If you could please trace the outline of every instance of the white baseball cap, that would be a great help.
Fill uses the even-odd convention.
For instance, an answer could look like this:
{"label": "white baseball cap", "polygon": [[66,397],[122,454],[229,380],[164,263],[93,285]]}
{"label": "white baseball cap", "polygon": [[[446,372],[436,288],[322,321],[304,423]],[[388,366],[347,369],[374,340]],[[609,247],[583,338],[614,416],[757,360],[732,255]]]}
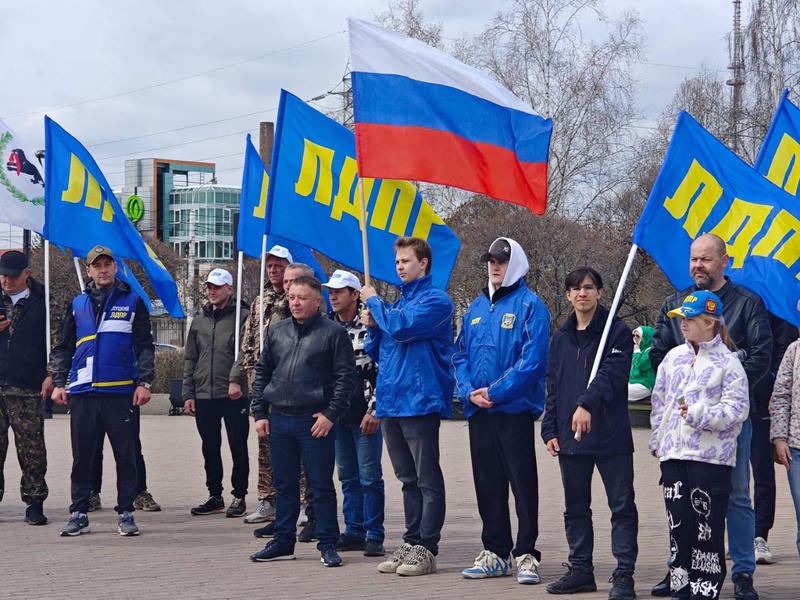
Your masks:
{"label": "white baseball cap", "polygon": [[342,289],[348,287],[361,291],[362,286],[358,278],[353,273],[342,270],[335,270],[327,283],[323,284],[323,287],[327,287],[333,289]]}
{"label": "white baseball cap", "polygon": [[288,249],[282,246],[278,245],[274,245],[266,254],[285,259],[290,263],[294,262],[291,254]]}
{"label": "white baseball cap", "polygon": [[231,274],[226,270],[220,268],[216,268],[209,273],[204,283],[209,283],[217,286],[228,285],[233,285],[233,279]]}

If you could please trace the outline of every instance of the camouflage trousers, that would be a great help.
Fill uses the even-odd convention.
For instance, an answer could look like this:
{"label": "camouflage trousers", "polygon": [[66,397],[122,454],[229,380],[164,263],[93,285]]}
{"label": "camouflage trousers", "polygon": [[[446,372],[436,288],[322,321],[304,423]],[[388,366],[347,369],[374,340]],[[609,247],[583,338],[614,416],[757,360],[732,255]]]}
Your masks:
{"label": "camouflage trousers", "polygon": [[[276,493],[273,481],[273,476],[269,443],[269,437],[258,437],[258,483],[257,488],[259,501],[268,500],[272,506],[276,506]],[[306,504],[306,499],[307,479],[304,467],[301,466],[300,491],[301,504]]]}
{"label": "camouflage trousers", "polygon": [[27,504],[44,501],[48,495],[48,488],[45,481],[47,466],[47,457],[44,436],[44,422],[42,410],[42,399],[37,395],[15,393],[7,388],[0,388],[0,500],[4,497],[5,483],[3,469],[7,455],[9,440],[9,427],[13,430],[18,460],[22,473],[20,488],[22,501]]}

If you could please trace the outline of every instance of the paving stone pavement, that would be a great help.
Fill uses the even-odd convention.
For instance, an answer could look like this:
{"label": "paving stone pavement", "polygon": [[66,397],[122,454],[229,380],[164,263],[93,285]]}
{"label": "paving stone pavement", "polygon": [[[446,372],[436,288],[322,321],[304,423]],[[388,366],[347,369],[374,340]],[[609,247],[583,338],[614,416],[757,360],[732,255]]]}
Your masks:
{"label": "paving stone pavement", "polygon": [[[335,570],[322,567],[315,544],[297,544],[297,561],[252,564],[247,557],[264,545],[252,536],[253,526],[219,515],[192,517],[188,509],[206,498],[199,438],[192,418],[184,416],[142,416],[142,441],[148,469],[149,488],[164,509],[159,513],[135,513],[142,535],[136,538],[122,538],[116,532],[114,463],[109,453],[105,463],[103,510],[90,514],[92,534],[66,539],[57,535],[68,517],[70,449],[68,415],[58,415],[46,423],[50,496],[44,507],[51,524],[36,528],[23,523],[24,509],[17,492],[20,471],[12,449],[5,468],[6,493],[0,509],[0,598],[146,599],[151,598],[415,598],[424,599],[549,598],[544,585],[520,586],[514,578],[466,581],[460,574],[480,551],[480,526],[472,481],[465,422],[444,422],[441,431],[441,454],[447,489],[447,513],[436,574],[412,579],[378,573],[375,568],[380,559],[366,558],[359,553],[343,553],[344,566]],[[657,462],[646,453],[647,430],[633,430],[636,446],[636,486],[640,523],[636,588],[640,598],[649,597],[649,588],[665,574],[667,530],[658,480]],[[778,512],[770,543],[778,562],[757,568],[756,585],[762,599],[800,600],[800,562],[795,545],[796,523],[783,468],[778,473]],[[557,461],[546,454],[542,443],[537,448],[540,488],[540,536],[538,546],[543,556],[541,571],[544,584],[560,577],[567,554],[562,517],[563,495]],[[577,596],[589,600],[607,598],[614,564],[610,551],[609,515],[599,476],[594,478],[595,566],[598,592]],[[400,488],[385,455],[387,549],[391,551],[401,540],[403,521]],[[251,480],[250,507],[255,506],[256,437],[250,433]],[[726,582],[721,598],[733,598],[732,584]],[[226,478],[230,472],[230,457],[224,448]]]}

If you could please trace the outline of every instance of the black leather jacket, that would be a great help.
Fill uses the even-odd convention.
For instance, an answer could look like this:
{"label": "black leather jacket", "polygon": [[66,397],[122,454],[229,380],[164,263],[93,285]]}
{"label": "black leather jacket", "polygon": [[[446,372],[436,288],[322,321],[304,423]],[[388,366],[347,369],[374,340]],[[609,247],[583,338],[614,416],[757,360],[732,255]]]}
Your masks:
{"label": "black leather jacket", "polygon": [[[723,301],[723,315],[731,337],[738,350],[743,350],[745,354],[741,362],[747,376],[752,400],[752,392],[757,383],[769,372],[772,354],[773,336],[768,318],[768,313],[761,298],[750,290],[734,283],[726,277],[726,282],[722,288],[714,293]],[[668,297],[664,302],[659,313],[649,358],[655,372],[668,351],[685,341],[680,328],[681,319],[666,317],[669,311],[681,305],[685,297],[698,289],[695,285]],[[751,412],[754,407],[751,401]]]}
{"label": "black leather jacket", "polygon": [[353,349],[350,338],[345,328],[319,313],[301,325],[293,318],[281,321],[271,326],[259,361],[255,368],[256,376],[253,386],[253,400],[251,409],[255,420],[268,418],[268,405],[282,413],[296,415],[321,412],[334,424],[347,409],[356,386],[357,376]]}

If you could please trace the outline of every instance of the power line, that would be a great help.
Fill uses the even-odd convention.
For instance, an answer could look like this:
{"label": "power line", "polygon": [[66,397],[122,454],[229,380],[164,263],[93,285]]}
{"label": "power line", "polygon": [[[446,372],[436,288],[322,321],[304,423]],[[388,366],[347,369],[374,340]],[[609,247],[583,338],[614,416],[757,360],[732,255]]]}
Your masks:
{"label": "power line", "polygon": [[4,117],[7,120],[29,116],[42,114],[91,103],[102,101],[157,88],[162,87],[224,70],[242,65],[251,62],[274,56],[284,52],[303,47],[347,32],[343,30],[297,44],[261,55],[201,72],[154,84],[126,91],[55,107],[51,107],[41,110]]}

